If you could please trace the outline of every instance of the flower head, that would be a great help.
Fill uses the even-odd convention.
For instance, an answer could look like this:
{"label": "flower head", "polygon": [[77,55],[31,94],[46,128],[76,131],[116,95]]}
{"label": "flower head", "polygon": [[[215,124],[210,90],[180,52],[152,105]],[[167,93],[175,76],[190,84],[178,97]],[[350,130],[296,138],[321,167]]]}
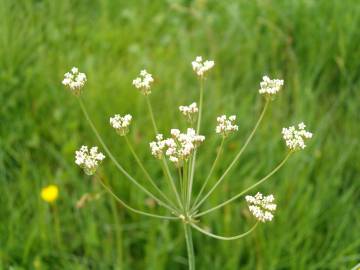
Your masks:
{"label": "flower head", "polygon": [[150,142],[151,154],[158,159],[162,159],[163,155],[163,151],[165,147],[165,140],[163,140],[163,134],[157,134],[156,137],[156,141]]}
{"label": "flower head", "polygon": [[75,154],[75,163],[81,167],[87,175],[93,175],[96,171],[102,160],[105,159],[105,155],[100,152],[98,152],[98,147],[93,147],[89,150],[90,149],[86,146],[82,146]]}
{"label": "flower head", "polygon": [[191,123],[196,119],[194,119],[196,114],[198,113],[198,108],[196,102],[194,102],[188,106],[180,106],[179,109],[181,113],[185,116],[190,123]]}
{"label": "flower head", "polygon": [[198,76],[203,77],[207,71],[208,71],[214,67],[215,63],[214,61],[210,60],[203,61],[202,57],[201,56],[197,56],[195,60],[192,63],[192,67],[195,72]]}
{"label": "flower head", "polygon": [[273,195],[264,196],[260,193],[259,192],[254,196],[246,196],[245,199],[247,201],[250,212],[260,221],[262,222],[271,221],[273,218],[273,213],[276,209],[276,204],[273,203],[274,199]]}
{"label": "flower head", "polygon": [[217,117],[217,123],[216,130],[215,130],[217,134],[221,134],[223,137],[227,137],[229,134],[238,130],[238,125],[235,124],[236,116],[234,115],[227,117],[226,115],[222,115],[222,116]]}
{"label": "flower head", "polygon": [[177,166],[182,166],[183,162],[187,160],[190,156],[193,151],[205,140],[205,136],[197,135],[194,129],[188,128],[186,133],[182,133],[177,129],[171,129],[171,138],[163,139],[163,134],[158,134],[156,137],[157,140],[150,143],[151,152],[156,158],[161,159],[165,154],[169,159],[172,162]]}
{"label": "flower head", "polygon": [[273,96],[278,92],[279,92],[284,84],[284,82],[283,80],[275,79],[271,80],[268,76],[263,76],[263,80],[260,84],[260,86],[259,93],[263,95]]}
{"label": "flower head", "polygon": [[49,203],[51,203],[57,200],[59,191],[58,187],[55,185],[49,185],[43,188],[42,187],[41,194],[41,198],[45,201]]}
{"label": "flower head", "polygon": [[305,130],[305,126],[306,127],[304,123],[300,123],[299,125],[298,123],[298,129],[297,129],[293,126],[288,127],[290,128],[283,128],[282,131],[283,138],[288,148],[293,151],[302,149],[306,148],[305,139],[309,139],[312,138],[312,133]]}
{"label": "flower head", "polygon": [[110,118],[110,123],[111,125],[116,131],[120,136],[122,136],[126,135],[129,131],[129,127],[131,123],[132,117],[130,114],[128,114],[122,117],[118,114],[117,114]]}
{"label": "flower head", "polygon": [[73,67],[70,72],[68,72],[64,74],[64,78],[62,82],[62,84],[68,87],[75,95],[79,95],[81,94],[81,90],[85,84],[87,80],[85,73],[83,73],[79,72],[78,68],[74,67]]}
{"label": "flower head", "polygon": [[145,70],[141,70],[143,71],[140,71],[139,77],[135,78],[132,83],[135,87],[141,91],[143,95],[149,95],[151,92],[151,85],[154,81],[152,75]]}

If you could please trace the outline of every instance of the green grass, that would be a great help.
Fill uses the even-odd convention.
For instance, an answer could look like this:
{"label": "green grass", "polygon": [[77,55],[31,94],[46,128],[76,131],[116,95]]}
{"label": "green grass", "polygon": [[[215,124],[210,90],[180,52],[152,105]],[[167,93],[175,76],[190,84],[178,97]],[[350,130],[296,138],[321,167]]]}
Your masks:
{"label": "green grass", "polygon": [[[146,1],[21,1],[0,0],[0,221],[0,269],[122,269],[186,269],[186,248],[181,225],[149,219],[129,213],[104,194],[81,209],[76,209],[75,204],[85,192],[98,193],[103,190],[92,178],[84,176],[74,164],[74,151],[82,144],[98,144],[85,120],[75,99],[60,84],[63,74],[74,65],[88,74],[88,81],[84,97],[92,118],[122,164],[139,179],[143,177],[131,158],[124,141],[115,134],[108,124],[108,119],[112,114],[131,112],[135,119],[130,136],[136,149],[150,171],[162,184],[160,168],[149,153],[148,142],[154,138],[144,98],[131,85],[131,81],[143,67],[155,75],[156,85],[151,96],[160,129],[165,131],[174,126],[184,127],[177,111],[177,106],[198,99],[198,84],[189,64],[197,54],[216,60],[216,66],[206,83],[203,131],[208,138],[200,150],[195,190],[199,189],[215,155],[218,140],[213,136],[214,118],[221,113],[238,114],[240,131],[226,145],[226,153],[216,174],[220,175],[243,142],[254,124],[261,108],[261,99],[257,93],[258,84],[263,74],[285,79],[286,87],[271,106],[256,136],[237,166],[202,209],[208,208],[246,187],[268,172],[283,157],[285,150],[280,134],[281,127],[304,121],[315,135],[305,150],[293,156],[284,168],[256,191],[276,194],[278,209],[274,221],[258,227],[254,233],[244,239],[231,242],[222,242],[193,232],[198,269],[350,269],[360,262],[360,186],[359,182],[360,58],[360,5],[357,0],[341,1],[331,0],[227,1]],[[253,221],[246,209],[246,205],[242,199],[200,220],[203,225],[211,227],[214,232],[229,235],[243,232]],[[126,180],[107,159],[101,167],[101,172],[112,185],[117,194],[137,208],[160,212],[145,204],[148,199]],[[53,212],[39,197],[41,187],[54,182],[60,187],[60,197],[56,205],[61,229],[62,245],[57,244]]]}

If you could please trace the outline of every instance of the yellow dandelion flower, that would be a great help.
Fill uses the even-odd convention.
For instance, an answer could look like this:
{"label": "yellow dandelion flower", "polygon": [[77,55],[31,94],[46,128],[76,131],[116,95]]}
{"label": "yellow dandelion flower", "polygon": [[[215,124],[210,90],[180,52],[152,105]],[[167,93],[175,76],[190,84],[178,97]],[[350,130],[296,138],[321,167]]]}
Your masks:
{"label": "yellow dandelion flower", "polygon": [[57,186],[55,185],[50,185],[43,188],[42,187],[41,194],[41,198],[45,201],[51,203],[55,201],[58,197],[59,190]]}

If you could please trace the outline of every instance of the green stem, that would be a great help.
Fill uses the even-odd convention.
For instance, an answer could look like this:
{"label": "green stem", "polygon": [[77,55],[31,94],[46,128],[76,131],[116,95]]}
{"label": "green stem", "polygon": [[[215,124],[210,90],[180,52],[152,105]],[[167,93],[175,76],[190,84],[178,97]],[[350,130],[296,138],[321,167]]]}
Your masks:
{"label": "green stem", "polygon": [[162,168],[170,185],[176,197],[178,205],[181,209],[183,209],[183,205],[181,201],[181,199],[175,184],[174,179],[171,174],[169,168],[165,159],[166,158],[162,158],[161,163],[162,161]]}
{"label": "green stem", "polygon": [[189,224],[183,223],[185,235],[187,249],[188,257],[188,264],[189,270],[195,270],[195,260],[193,242],[191,228]]}
{"label": "green stem", "polygon": [[[116,205],[117,200],[113,197],[112,196],[111,203],[111,209],[115,225],[114,230],[115,230],[116,240],[116,246],[117,250],[116,254],[118,254],[118,256],[116,256],[117,263],[117,267],[121,269],[122,269],[122,265],[123,261],[122,262],[123,257],[122,240],[121,223],[120,225],[118,211]],[[106,185],[109,185],[108,181],[104,180],[106,181]]]}
{"label": "green stem", "polygon": [[189,191],[187,187],[188,187],[189,177],[189,165],[190,165],[187,160],[184,164],[183,178],[184,184],[184,207],[186,211],[187,214],[189,207],[188,203],[188,199],[187,199],[189,195],[188,194]]}
{"label": "green stem", "polygon": [[115,165],[127,178],[129,180],[134,184],[141,190],[156,201],[158,203],[172,212],[175,210],[173,209],[149,191],[134,179],[117,161],[110,151],[98,132],[95,126],[91,120],[88,114],[85,106],[80,98],[78,98],[81,108],[85,116],[85,117],[93,131],[95,135],[104,149],[107,154],[114,163]]}
{"label": "green stem", "polygon": [[55,203],[51,205],[53,206],[53,212],[55,227],[56,237],[59,250],[60,249],[62,249],[62,244],[61,229],[59,217],[57,205]]}
{"label": "green stem", "polygon": [[289,152],[286,156],[271,172],[254,184],[228,200],[216,206],[205,211],[198,213],[200,214],[195,215],[195,217],[199,217],[211,212],[226,205],[227,204],[235,200],[249,191],[262,183],[272,176],[274,174],[283,166],[290,156],[292,152]]}
{"label": "green stem", "polygon": [[180,219],[178,217],[166,216],[153,214],[139,210],[133,208],[126,203],[117,196],[102,180],[98,175],[96,178],[106,191],[117,201],[127,209],[133,212],[138,214],[155,218],[163,219],[168,220],[176,220]]}
{"label": "green stem", "polygon": [[184,195],[184,179],[182,174],[181,169],[180,167],[177,168],[179,180],[180,190],[180,191],[181,198],[183,205],[185,201],[184,198],[185,198]]}
{"label": "green stem", "polygon": [[219,147],[219,149],[215,159],[213,163],[209,173],[205,181],[202,186],[202,187],[193,204],[194,205],[192,209],[193,210],[197,208],[197,205],[196,205],[201,196],[204,191],[207,184],[210,179],[215,168],[218,162],[221,155],[223,149],[223,145],[225,140],[225,138],[223,138]]}
{"label": "green stem", "polygon": [[[167,177],[171,187],[175,195],[180,208],[182,208],[183,207],[181,201],[178,191],[176,188],[174,181],[174,179],[171,174],[167,163],[165,159],[166,158],[162,158],[162,162],[163,166],[162,165],[163,170]],[[152,123],[155,133],[156,134],[158,134],[158,130],[153,112],[151,103],[149,97],[150,96],[146,96],[146,100]]]}
{"label": "green stem", "polygon": [[245,142],[243,146],[235,157],[234,159],[228,167],[223,174],[215,184],[210,190],[197,205],[197,208],[201,206],[217,187],[224,179],[229,172],[232,168],[237,162],[249,143],[253,137],[263,118],[267,109],[269,103],[269,99],[267,99],[261,114],[259,118],[252,131]]}
{"label": "green stem", "polygon": [[197,125],[197,130],[196,128],[197,134],[199,134],[201,125],[202,112],[203,102],[204,83],[204,79],[202,77],[200,80],[200,92],[199,107],[199,111]]}
{"label": "green stem", "polygon": [[149,96],[146,96],[146,100],[147,104],[151,119],[152,123],[155,133],[156,134],[158,134],[158,130],[155,120],[153,112],[152,107]]}
{"label": "green stem", "polygon": [[239,239],[244,237],[248,235],[257,227],[258,223],[257,221],[253,227],[252,227],[246,232],[242,234],[230,237],[226,237],[217,235],[209,232],[196,225],[192,223],[191,222],[191,226],[202,233],[206,235],[220,240],[224,240],[227,241]]}
{"label": "green stem", "polygon": [[[195,149],[192,159],[192,162],[190,170],[190,176],[188,188],[188,200],[187,204],[190,205],[191,205],[191,198],[192,192],[193,182],[195,171],[196,157],[197,153],[197,149]],[[199,107],[199,111],[197,125],[196,133],[199,135],[200,130],[201,126],[202,113],[203,101],[204,83],[204,79],[202,76],[200,79],[200,90]]]}
{"label": "green stem", "polygon": [[143,165],[140,159],[133,148],[127,136],[123,136],[125,137],[125,140],[134,158],[138,165],[145,175],[147,179],[150,183],[163,198],[173,209],[179,212],[179,208],[178,210],[173,203],[161,190],[156,184],[146,169]]}

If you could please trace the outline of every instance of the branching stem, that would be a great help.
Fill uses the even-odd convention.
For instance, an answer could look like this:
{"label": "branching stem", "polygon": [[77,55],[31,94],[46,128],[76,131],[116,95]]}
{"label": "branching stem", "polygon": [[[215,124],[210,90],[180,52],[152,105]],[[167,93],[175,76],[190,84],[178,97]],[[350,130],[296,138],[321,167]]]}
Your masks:
{"label": "branching stem", "polygon": [[257,182],[251,186],[247,188],[238,194],[229,199],[222,203],[205,211],[199,213],[195,215],[195,217],[199,217],[209,213],[217,209],[222,207],[231,202],[235,200],[249,191],[262,183],[268,179],[280,169],[286,162],[292,153],[293,152],[289,152],[281,162],[268,174]]}
{"label": "branching stem", "polygon": [[210,237],[215,238],[220,240],[224,240],[226,241],[239,239],[244,237],[248,235],[257,227],[258,223],[257,221],[247,232],[246,232],[242,234],[230,237],[226,237],[217,235],[209,232],[205,230],[193,223],[191,223],[191,226],[202,233]]}
{"label": "branching stem", "polygon": [[250,142],[253,137],[263,118],[267,109],[269,103],[269,99],[267,99],[263,109],[259,117],[259,118],[250,134],[244,144],[228,167],[223,174],[215,184],[210,190],[201,200],[197,205],[196,208],[199,208],[213,192],[217,187],[224,179],[226,176],[237,162],[244,151]]}
{"label": "branching stem", "polygon": [[81,99],[82,98],[78,98],[81,108],[85,116],[85,117],[92,129],[97,138],[107,154],[114,163],[117,168],[134,184],[141,190],[156,201],[158,203],[172,212],[176,211],[173,209],[149,191],[132,177],[119,163],[110,151],[109,149],[101,137],[95,126],[91,120],[83,103]]}
{"label": "branching stem", "polygon": [[172,201],[168,198],[166,194],[165,195],[157,185],[148,172],[142,163],[140,159],[136,153],[129,140],[127,137],[128,136],[124,136],[126,142],[132,154],[138,165],[143,172],[145,174],[146,178],[156,190],[163,198],[169,205],[177,211],[180,212],[180,210],[176,208]]}
{"label": "branching stem", "polygon": [[[196,157],[197,153],[197,149],[195,149],[194,152],[190,169],[190,177],[188,185],[188,194],[187,203],[190,207],[191,203],[191,199],[192,193],[193,182],[195,171]],[[202,113],[204,89],[204,77],[201,77],[200,80],[200,89],[199,106],[199,110],[197,124],[196,133],[198,136],[200,131],[201,125]]]}
{"label": "branching stem", "polygon": [[138,210],[130,206],[118,197],[104,182],[101,178],[100,176],[97,176],[95,177],[98,181],[109,194],[114,197],[114,199],[122,205],[127,209],[133,212],[138,214],[155,218],[163,219],[168,220],[176,220],[180,219],[178,217],[166,216],[154,214]]}
{"label": "branching stem", "polygon": [[196,209],[197,206],[196,205],[201,196],[204,191],[207,184],[210,179],[215,168],[218,162],[220,157],[223,150],[223,146],[224,144],[225,138],[223,138],[219,147],[219,149],[215,159],[210,170],[208,175],[201,188],[193,204],[193,206],[192,210]]}
{"label": "branching stem", "polygon": [[[175,184],[174,179],[172,176],[165,158],[162,158],[161,163],[162,161],[162,167],[164,172],[173,191],[176,197],[178,205],[180,208],[184,208],[183,207],[180,196]],[[154,129],[155,135],[158,134],[158,130],[153,112],[152,106],[150,101],[149,96],[146,96],[146,100],[152,123]]]}

